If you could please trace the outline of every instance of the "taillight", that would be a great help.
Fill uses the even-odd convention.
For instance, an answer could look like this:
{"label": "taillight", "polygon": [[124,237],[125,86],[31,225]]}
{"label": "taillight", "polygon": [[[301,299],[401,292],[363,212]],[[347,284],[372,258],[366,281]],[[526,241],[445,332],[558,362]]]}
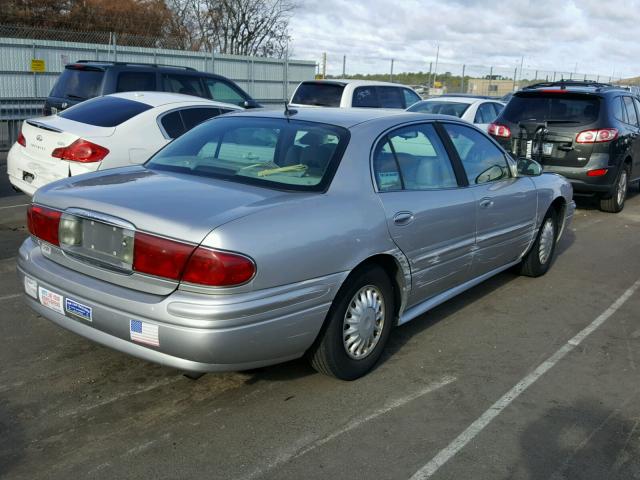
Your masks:
{"label": "taillight", "polygon": [[511,138],[511,131],[507,126],[494,123],[491,123],[488,128],[488,133],[494,136],[504,138]]}
{"label": "taillight", "polygon": [[25,147],[26,147],[26,139],[24,136],[22,132],[22,130],[20,130],[17,140],[17,143],[22,146]]}
{"label": "taillight", "polygon": [[68,146],[54,149],[51,156],[65,160],[86,163],[98,162],[103,160],[109,152],[109,150],[101,146],[83,139],[78,139]]}
{"label": "taillight", "polygon": [[144,233],[135,232],[134,246],[133,269],[138,272],[176,280],[180,279],[187,261],[195,248],[194,246]]}
{"label": "taillight", "polygon": [[27,214],[27,220],[29,232],[38,238],[54,245],[59,246],[59,240],[58,236],[60,219],[63,212],[32,204],[28,207]]}
{"label": "taillight", "polygon": [[167,239],[144,233],[136,232],[134,246],[133,270],[145,274],[202,285],[224,287],[239,285],[252,279],[256,271],[255,263],[246,256],[230,252],[224,252],[202,247],[197,247],[177,241]]}
{"label": "taillight", "polygon": [[579,133],[576,138],[576,143],[586,144],[591,143],[601,143],[608,142],[614,140],[618,137],[618,130],[614,128],[609,128],[605,129],[591,130],[586,130]]}
{"label": "taillight", "polygon": [[597,177],[606,175],[609,169],[603,168],[599,169],[596,169],[588,171],[587,174],[588,177]]}
{"label": "taillight", "polygon": [[248,282],[254,276],[256,269],[254,262],[247,257],[236,253],[218,251],[203,247],[198,247],[193,253],[190,258],[182,278],[183,281],[203,285],[224,287],[238,285]]}

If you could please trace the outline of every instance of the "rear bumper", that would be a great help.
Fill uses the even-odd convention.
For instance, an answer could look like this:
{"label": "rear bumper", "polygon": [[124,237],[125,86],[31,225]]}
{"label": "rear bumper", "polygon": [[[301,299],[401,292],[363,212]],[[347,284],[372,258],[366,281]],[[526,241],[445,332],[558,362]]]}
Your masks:
{"label": "rear bumper", "polygon": [[[38,299],[26,295],[29,306],[42,316],[67,329],[98,343],[145,360],[183,370],[200,372],[250,369],[301,357],[311,345],[319,332],[336,292],[347,274],[336,274],[291,285],[242,294],[196,294],[177,290],[167,296],[152,295],[108,283],[66,268],[44,257],[38,244],[30,237],[21,245],[18,261],[18,272],[21,282],[27,276],[41,287],[62,296],[63,300],[70,299],[92,309],[91,321],[76,317],[67,311],[60,313],[42,305]],[[158,347],[139,343],[131,339],[130,320],[138,320],[158,327]]]}
{"label": "rear bumper", "polygon": [[[585,167],[567,167],[551,165],[543,165],[544,171],[556,173],[565,177],[572,185],[575,194],[579,195],[600,193],[603,194],[608,194],[612,192],[614,188],[618,172],[618,166],[608,164],[609,155],[603,155],[599,159],[597,155],[592,155],[593,157]],[[607,168],[608,170],[605,175],[597,177],[588,177],[586,172],[600,168]]]}
{"label": "rear bumper", "polygon": [[[42,186],[65,177],[56,175],[48,171],[40,165],[38,161],[32,159],[26,155],[22,151],[24,147],[14,144],[7,154],[7,173],[11,184],[22,191],[29,196],[33,196],[36,190]],[[32,174],[34,177],[32,182],[25,181],[23,176],[25,172]]]}

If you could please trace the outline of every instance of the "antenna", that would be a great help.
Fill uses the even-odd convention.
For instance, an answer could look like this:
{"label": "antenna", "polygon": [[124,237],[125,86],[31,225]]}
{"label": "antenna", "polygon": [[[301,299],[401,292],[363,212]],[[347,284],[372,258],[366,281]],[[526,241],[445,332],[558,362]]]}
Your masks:
{"label": "antenna", "polygon": [[297,110],[293,109],[290,109],[287,101],[285,99],[284,105],[285,111],[284,113],[286,117],[288,122],[289,122],[289,117],[298,113]]}

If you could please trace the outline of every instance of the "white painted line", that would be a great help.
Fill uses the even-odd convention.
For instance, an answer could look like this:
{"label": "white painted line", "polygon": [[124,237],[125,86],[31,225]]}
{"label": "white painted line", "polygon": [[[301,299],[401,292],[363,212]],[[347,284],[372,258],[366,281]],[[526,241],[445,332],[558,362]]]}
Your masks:
{"label": "white painted line", "polygon": [[304,439],[301,446],[299,441],[291,448],[280,454],[270,463],[263,467],[257,469],[242,478],[242,480],[250,480],[264,475],[275,468],[296,458],[300,457],[340,436],[353,430],[370,421],[423,396],[456,381],[456,377],[446,376],[439,380],[428,384],[415,392],[403,397],[392,400],[380,408],[375,410],[368,414],[356,417],[337,430],[327,435],[316,440],[304,443]]}
{"label": "white painted line", "polygon": [[9,206],[4,206],[0,207],[0,210],[14,208],[22,207],[30,205],[28,203],[26,204],[21,204]]}
{"label": "white painted line", "polygon": [[522,393],[586,338],[605,322],[633,295],[640,286],[640,280],[638,280],[630,287],[608,308],[591,323],[571,339],[532,372],[526,376],[496,402],[446,447],[415,473],[409,480],[425,480],[430,478],[446,463],[461,450],[472,440],[494,419]]}
{"label": "white painted line", "polygon": [[0,296],[0,302],[3,301],[9,300],[20,297],[24,294],[21,293],[17,293],[19,294],[13,294],[2,296]]}

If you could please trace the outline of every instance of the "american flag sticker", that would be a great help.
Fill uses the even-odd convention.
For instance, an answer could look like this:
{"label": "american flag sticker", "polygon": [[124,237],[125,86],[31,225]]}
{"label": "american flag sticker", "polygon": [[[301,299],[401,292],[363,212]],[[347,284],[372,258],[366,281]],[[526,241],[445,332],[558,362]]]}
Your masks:
{"label": "american flag sticker", "polygon": [[137,342],[159,347],[158,325],[144,322],[137,320],[130,320],[130,336],[131,340]]}

